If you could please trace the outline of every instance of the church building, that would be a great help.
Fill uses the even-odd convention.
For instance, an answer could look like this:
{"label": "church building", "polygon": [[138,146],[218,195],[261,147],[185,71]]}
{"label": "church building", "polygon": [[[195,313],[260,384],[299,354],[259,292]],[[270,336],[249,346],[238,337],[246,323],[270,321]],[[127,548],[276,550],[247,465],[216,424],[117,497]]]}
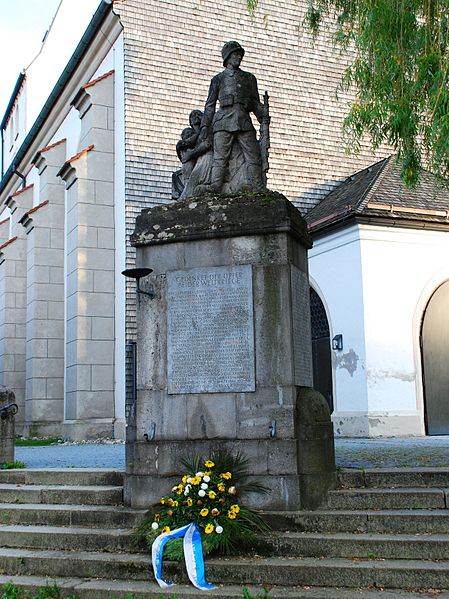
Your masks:
{"label": "church building", "polygon": [[448,320],[443,307],[449,292],[449,195],[425,172],[417,190],[404,189],[389,149],[374,157],[367,143],[356,157],[346,154],[340,127],[351,95],[335,95],[346,61],[324,36],[314,43],[303,23],[307,1],[265,0],[252,20],[242,0],[200,2],[167,0],[62,0],[38,55],[19,76],[1,123],[0,240],[0,383],[14,390],[19,407],[18,432],[32,436],[63,436],[71,439],[124,438],[126,418],[133,409],[135,375],[136,285],[120,273],[134,266],[135,252],[128,242],[140,209],[172,202],[172,174],[180,167],[175,148],[192,110],[203,110],[211,78],[222,68],[220,49],[227,40],[238,40],[246,50],[242,68],[257,75],[261,95],[268,90],[271,118],[269,188],[285,194],[304,214],[314,241],[309,258],[315,387],[323,392],[332,410],[336,435],[351,436],[449,434],[449,403],[443,390],[449,386],[442,356],[448,354]]}

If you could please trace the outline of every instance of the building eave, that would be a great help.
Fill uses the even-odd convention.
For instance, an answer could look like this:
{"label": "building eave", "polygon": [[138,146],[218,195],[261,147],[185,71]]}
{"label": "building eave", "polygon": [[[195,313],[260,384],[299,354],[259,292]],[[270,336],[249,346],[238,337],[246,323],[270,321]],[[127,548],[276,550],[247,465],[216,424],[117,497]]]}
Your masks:
{"label": "building eave", "polygon": [[26,76],[24,71],[19,74],[19,75],[10,99],[0,126],[0,129],[4,130],[6,127],[10,117],[10,114],[18,96],[21,89]]}
{"label": "building eave", "polygon": [[349,227],[355,224],[362,225],[370,225],[388,228],[404,228],[417,230],[440,231],[449,232],[449,222],[446,218],[439,221],[430,221],[417,218],[396,218],[388,216],[378,215],[363,215],[351,213],[345,218],[333,222],[314,231],[308,230],[313,241],[323,238],[335,232]]}

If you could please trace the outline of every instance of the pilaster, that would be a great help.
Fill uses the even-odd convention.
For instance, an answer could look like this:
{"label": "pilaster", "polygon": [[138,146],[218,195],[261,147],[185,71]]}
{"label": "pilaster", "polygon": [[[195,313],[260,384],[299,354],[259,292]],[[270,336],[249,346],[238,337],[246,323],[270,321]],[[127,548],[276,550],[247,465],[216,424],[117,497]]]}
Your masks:
{"label": "pilaster", "polygon": [[26,378],[25,371],[26,349],[26,299],[27,291],[26,268],[26,236],[23,228],[19,223],[21,217],[31,208],[33,200],[33,185],[21,189],[8,197],[5,203],[10,209],[10,222],[4,222],[0,230],[9,229],[9,238],[0,245],[0,382],[14,392],[19,410],[16,419],[17,433],[23,432],[23,425],[25,418],[25,396]]}
{"label": "pilaster", "polygon": [[25,432],[31,436],[45,436],[60,435],[62,431],[64,398],[64,222],[65,215],[64,198],[64,184],[56,175],[66,156],[66,148],[65,139],[44,148],[36,155],[33,161],[39,173],[41,203],[24,214],[20,221],[25,230],[27,238],[27,296],[26,319],[26,387]]}
{"label": "pilaster", "polygon": [[58,174],[66,184],[66,210],[67,232],[66,261],[67,268],[66,297],[66,368],[65,427],[66,435],[72,438],[93,438],[101,436],[114,436],[115,418],[114,386],[115,374],[114,354],[115,346],[114,316],[115,288],[114,194],[114,168],[113,73],[109,73],[81,89],[72,103],[81,115],[80,151],[64,164]]}

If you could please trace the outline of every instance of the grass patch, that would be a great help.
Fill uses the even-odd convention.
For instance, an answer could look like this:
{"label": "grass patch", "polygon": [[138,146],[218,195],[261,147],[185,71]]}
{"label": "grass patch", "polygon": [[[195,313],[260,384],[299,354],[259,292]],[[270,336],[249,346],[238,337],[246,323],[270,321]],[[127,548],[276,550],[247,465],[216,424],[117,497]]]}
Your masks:
{"label": "grass patch", "polygon": [[[76,594],[68,595],[63,595],[56,583],[50,584],[48,582],[36,592],[29,592],[21,590],[11,581],[4,584],[2,588],[2,599],[80,599]],[[251,595],[247,589],[243,587],[241,596],[244,599],[269,599],[269,593],[267,589],[264,589],[264,595]],[[124,599],[134,599],[132,593],[129,593],[121,597]],[[173,595],[170,599],[177,599],[177,595]],[[109,596],[109,599],[116,599],[116,596]],[[164,599],[167,595],[161,596],[158,599]],[[235,599],[239,599],[237,596]]]}
{"label": "grass patch", "polygon": [[15,442],[15,446],[28,446],[26,447],[41,446],[56,445],[63,442],[63,438],[33,438],[27,439],[17,435]]}
{"label": "grass patch", "polygon": [[5,462],[1,464],[0,469],[4,470],[13,469],[21,469],[25,468],[25,464],[22,461],[16,460],[13,462]]}

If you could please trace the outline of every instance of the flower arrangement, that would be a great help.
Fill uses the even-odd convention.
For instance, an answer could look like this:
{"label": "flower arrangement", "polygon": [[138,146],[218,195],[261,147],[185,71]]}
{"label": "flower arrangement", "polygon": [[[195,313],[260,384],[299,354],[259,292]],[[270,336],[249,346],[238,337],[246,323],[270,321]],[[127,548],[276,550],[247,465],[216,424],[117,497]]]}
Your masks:
{"label": "flower arrangement", "polygon": [[[267,526],[259,515],[242,504],[239,496],[244,492],[267,492],[266,488],[256,482],[249,482],[248,460],[240,454],[234,455],[222,450],[213,453],[207,460],[197,459],[181,461],[185,471],[179,483],[172,488],[170,494],[162,497],[151,520],[144,523],[140,528],[140,534],[146,537],[147,542],[151,545],[157,536],[193,522],[197,524],[201,532],[204,555],[213,552],[224,554],[232,553],[238,549],[251,547],[257,540],[257,533],[269,530]],[[173,539],[166,545],[166,556],[170,559],[182,559],[182,539]]]}

